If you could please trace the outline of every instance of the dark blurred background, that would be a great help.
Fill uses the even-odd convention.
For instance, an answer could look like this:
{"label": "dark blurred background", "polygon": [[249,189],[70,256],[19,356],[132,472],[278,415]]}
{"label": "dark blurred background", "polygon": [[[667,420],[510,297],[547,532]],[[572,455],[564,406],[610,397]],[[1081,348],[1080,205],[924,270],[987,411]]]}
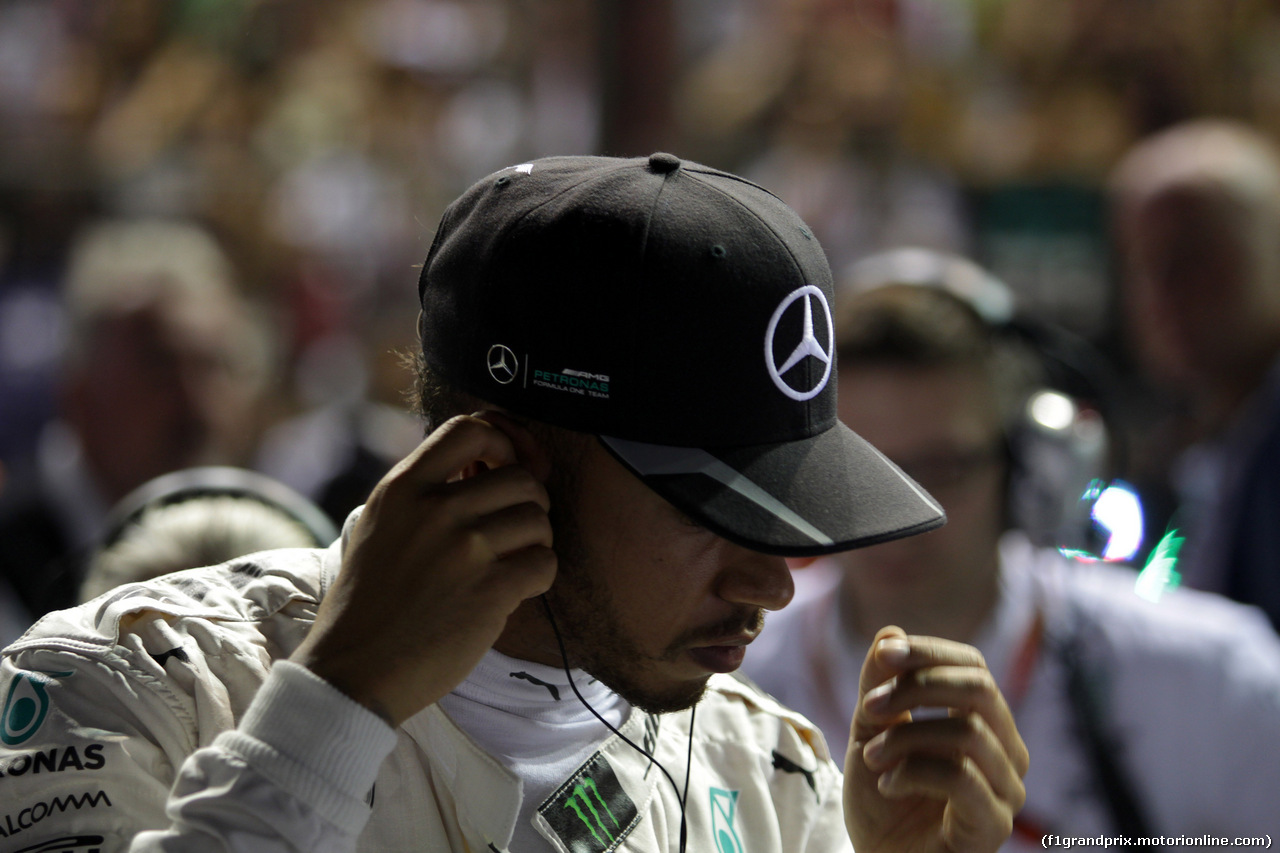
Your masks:
{"label": "dark blurred background", "polygon": [[[409,377],[394,352],[414,347],[415,278],[444,205],[472,181],[498,168],[550,153],[645,155],[660,149],[753,177],[788,201],[813,226],[837,269],[873,251],[908,244],[969,254],[1009,283],[1026,309],[1098,343],[1125,374],[1129,356],[1118,321],[1104,186],[1108,171],[1138,138],[1184,119],[1210,115],[1244,119],[1270,134],[1280,133],[1280,3],[1265,0],[305,0],[3,0],[0,17],[0,460],[11,482],[63,406],[62,377],[73,325],[64,297],[69,254],[81,227],[104,218],[181,217],[206,227],[230,256],[236,286],[266,330],[263,386],[226,428],[238,434],[213,461],[255,466],[324,501],[335,516],[362,499],[367,482],[420,435],[401,402]],[[1135,381],[1130,392],[1134,429],[1142,431],[1148,391]],[[1142,477],[1144,451],[1166,460],[1154,438],[1130,454],[1131,476]]]}

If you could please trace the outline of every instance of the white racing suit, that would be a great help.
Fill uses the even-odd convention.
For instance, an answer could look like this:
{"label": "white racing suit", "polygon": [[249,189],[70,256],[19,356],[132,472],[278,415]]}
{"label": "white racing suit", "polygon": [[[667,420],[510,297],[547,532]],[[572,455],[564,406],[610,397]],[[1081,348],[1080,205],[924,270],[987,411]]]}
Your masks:
{"label": "white racing suit", "polygon": [[[276,550],[119,589],[85,605],[48,615],[3,653],[0,666],[0,853],[50,853],[129,850],[216,851],[507,851],[521,800],[521,781],[471,742],[436,705],[393,729],[299,665],[282,662],[301,642],[341,561],[341,540],[328,550]],[[842,812],[841,779],[816,728],[751,686],[728,676],[714,676],[696,713],[687,801],[688,850],[751,853],[850,850]],[[673,786],[657,765],[613,735],[540,807],[534,822],[548,849],[572,853],[677,850],[682,807]],[[683,788],[689,742],[689,711],[655,717],[634,709],[620,731],[649,749]]]}

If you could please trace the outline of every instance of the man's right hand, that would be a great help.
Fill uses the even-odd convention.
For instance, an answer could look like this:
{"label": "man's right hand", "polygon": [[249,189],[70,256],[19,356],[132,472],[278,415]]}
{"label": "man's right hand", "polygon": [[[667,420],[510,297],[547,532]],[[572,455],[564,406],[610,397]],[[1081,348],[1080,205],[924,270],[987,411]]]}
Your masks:
{"label": "man's right hand", "polygon": [[548,458],[528,431],[500,413],[455,417],[436,430],[376,485],[351,535],[339,576],[321,604],[312,632],[291,657],[395,726],[455,688],[498,638],[509,616],[522,601],[547,591],[557,571],[544,481],[549,473]]}
{"label": "man's right hand", "polygon": [[[1014,818],[1026,799],[1022,780],[1029,768],[1029,756],[1008,705],[977,648],[954,642],[925,636],[908,637],[900,628],[889,626],[879,630],[864,661],[845,768],[845,817],[855,849],[862,851],[909,851],[915,853],[998,850],[1009,836]],[[912,708],[948,709],[946,717],[913,718]]]}

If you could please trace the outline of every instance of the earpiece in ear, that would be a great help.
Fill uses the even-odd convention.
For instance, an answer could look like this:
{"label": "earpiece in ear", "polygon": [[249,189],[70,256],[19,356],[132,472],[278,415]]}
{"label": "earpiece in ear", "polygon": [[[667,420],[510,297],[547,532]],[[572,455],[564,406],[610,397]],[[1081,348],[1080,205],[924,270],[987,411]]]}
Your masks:
{"label": "earpiece in ear", "polygon": [[486,471],[490,470],[488,465],[482,461],[477,460],[469,464],[460,471],[457,478],[459,481],[473,478]]}

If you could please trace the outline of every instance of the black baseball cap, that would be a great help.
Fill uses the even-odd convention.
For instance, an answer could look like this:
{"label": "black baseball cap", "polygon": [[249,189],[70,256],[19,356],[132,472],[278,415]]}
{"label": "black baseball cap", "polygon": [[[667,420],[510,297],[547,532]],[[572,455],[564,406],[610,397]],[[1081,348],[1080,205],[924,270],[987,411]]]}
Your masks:
{"label": "black baseball cap", "polygon": [[944,523],[944,511],[922,488],[837,419],[831,273],[822,248],[798,215],[768,191],[739,177],[660,152],[647,158],[550,157],[504,169],[476,183],[445,211],[419,281],[423,355],[432,370],[462,390],[523,416],[596,436],[613,455],[669,502],[716,533],[755,551],[800,556],[830,553],[927,531]]}

